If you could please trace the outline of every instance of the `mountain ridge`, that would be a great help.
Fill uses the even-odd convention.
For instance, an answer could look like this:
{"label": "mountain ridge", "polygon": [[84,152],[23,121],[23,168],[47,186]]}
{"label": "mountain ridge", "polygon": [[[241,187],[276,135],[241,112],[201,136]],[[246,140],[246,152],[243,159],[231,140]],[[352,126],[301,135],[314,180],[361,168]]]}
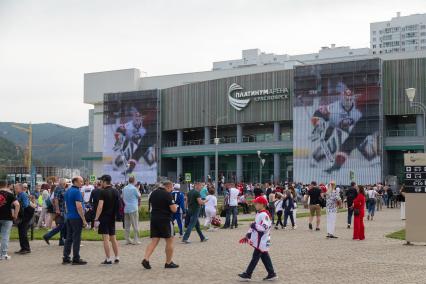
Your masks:
{"label": "mountain ridge", "polygon": [[[36,124],[32,124],[33,132],[33,158],[38,161],[44,166],[53,166],[70,168],[72,166],[76,168],[84,166],[84,164],[81,158],[83,154],[88,152],[88,126],[73,128],[53,123],[40,123]],[[6,139],[22,149],[26,148],[28,141],[28,133],[15,128],[11,125],[16,125],[24,128],[28,128],[29,124],[24,123],[4,122],[0,122],[0,138]],[[0,143],[0,154],[3,149]],[[9,144],[5,149],[11,149]],[[0,159],[5,159],[1,155]]]}

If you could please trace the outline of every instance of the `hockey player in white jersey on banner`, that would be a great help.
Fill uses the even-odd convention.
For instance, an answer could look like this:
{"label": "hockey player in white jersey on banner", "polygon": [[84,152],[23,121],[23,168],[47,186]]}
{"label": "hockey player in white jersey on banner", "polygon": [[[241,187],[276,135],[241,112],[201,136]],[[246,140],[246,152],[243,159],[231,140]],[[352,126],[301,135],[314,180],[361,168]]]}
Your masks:
{"label": "hockey player in white jersey on banner", "polygon": [[357,148],[364,157],[369,161],[377,155],[377,151],[374,150],[377,142],[376,135],[368,132],[365,128],[365,122],[362,110],[357,105],[357,99],[362,95],[356,94],[343,83],[339,82],[336,87],[336,91],[339,95],[339,99],[328,105],[320,106],[314,113],[311,119],[311,122],[314,128],[312,134],[312,142],[318,141],[321,145],[315,149],[312,154],[313,162],[310,166],[314,166],[323,159],[327,159],[331,166],[324,172],[331,173],[340,169],[346,161],[353,150]]}
{"label": "hockey player in white jersey on banner", "polygon": [[132,120],[118,127],[115,134],[115,144],[113,150],[119,154],[115,159],[114,163],[117,168],[124,166],[125,169],[123,174],[129,174],[133,172],[138,162],[142,156],[148,165],[152,165],[155,161],[155,151],[154,146],[147,146],[143,144],[143,139],[147,132],[143,125],[144,116],[134,107],[131,111],[132,115]]}

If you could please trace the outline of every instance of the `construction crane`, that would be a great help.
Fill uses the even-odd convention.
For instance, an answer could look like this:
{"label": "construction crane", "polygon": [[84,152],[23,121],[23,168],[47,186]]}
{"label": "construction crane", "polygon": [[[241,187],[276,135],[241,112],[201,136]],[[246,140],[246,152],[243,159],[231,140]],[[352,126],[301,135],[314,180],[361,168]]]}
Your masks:
{"label": "construction crane", "polygon": [[13,124],[11,126],[28,134],[28,138],[27,153],[26,157],[24,159],[24,163],[25,165],[28,169],[31,174],[32,160],[32,125],[30,121],[28,128]]}
{"label": "construction crane", "polygon": [[[39,145],[32,145],[32,148],[39,147],[59,147],[67,145],[65,144],[41,144]],[[19,146],[21,146],[20,144]]]}
{"label": "construction crane", "polygon": [[[68,145],[66,144],[46,144],[34,145],[33,143],[32,148],[34,151],[34,148],[51,147],[60,147]],[[44,162],[46,166],[47,161],[45,159]],[[20,146],[24,146],[25,148],[25,145],[18,145]],[[24,160],[25,160],[26,155],[25,153]]]}

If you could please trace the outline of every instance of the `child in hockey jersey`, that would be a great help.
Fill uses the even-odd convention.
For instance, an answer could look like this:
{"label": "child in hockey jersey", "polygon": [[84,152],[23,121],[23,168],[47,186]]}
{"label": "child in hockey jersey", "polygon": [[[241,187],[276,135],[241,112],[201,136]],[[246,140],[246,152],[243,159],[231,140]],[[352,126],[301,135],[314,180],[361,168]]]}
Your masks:
{"label": "child in hockey jersey", "polygon": [[257,212],[255,219],[255,222],[250,225],[250,228],[246,236],[239,241],[241,244],[246,243],[252,246],[254,250],[251,261],[248,266],[245,272],[238,275],[240,281],[250,281],[253,272],[260,258],[261,259],[268,273],[267,277],[262,280],[270,281],[278,279],[278,278],[274,270],[270,256],[268,252],[270,244],[270,230],[272,226],[271,217],[269,211],[266,209],[268,202],[264,196],[260,196],[255,198],[253,202]]}

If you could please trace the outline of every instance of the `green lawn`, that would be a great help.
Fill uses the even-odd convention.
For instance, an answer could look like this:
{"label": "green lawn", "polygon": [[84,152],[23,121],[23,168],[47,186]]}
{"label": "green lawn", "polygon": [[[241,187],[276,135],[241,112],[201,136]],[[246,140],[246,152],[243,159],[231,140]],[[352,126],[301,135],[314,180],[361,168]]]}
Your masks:
{"label": "green lawn", "polygon": [[[102,241],[102,236],[97,233],[97,231],[86,229],[82,230],[82,241]],[[43,235],[49,230],[43,229],[34,229],[34,240],[43,240]],[[16,227],[12,227],[10,238],[12,240],[19,240],[18,231]],[[150,236],[150,230],[140,230],[139,233],[140,238],[145,238]],[[116,234],[117,240],[124,240],[124,230],[116,230]],[[59,233],[53,237],[51,241],[59,240]],[[200,229],[204,230],[206,229],[202,224]],[[179,228],[175,227],[175,233],[178,233],[178,229]],[[133,238],[133,230],[131,230],[131,238]],[[195,231],[195,228],[192,230]],[[29,234],[30,237],[30,231]]]}
{"label": "green lawn", "polygon": [[[101,235],[98,234],[97,231],[84,229],[82,232],[82,240],[87,241],[101,241],[102,239]],[[43,240],[43,235],[48,231],[45,229],[34,229],[34,240]],[[390,238],[395,238],[405,240],[405,229],[386,236]],[[18,231],[16,227],[12,227],[10,239],[13,240],[17,240],[19,239],[18,235]],[[116,235],[118,240],[124,240],[124,230],[116,230]],[[140,238],[149,237],[151,231],[147,230],[140,230]],[[301,212],[296,214],[296,218],[303,218],[309,216],[309,212]],[[254,217],[252,218],[244,218],[237,220],[240,222],[254,222]],[[59,234],[58,234],[51,239],[53,240],[59,240]],[[347,209],[339,209],[338,213],[347,211]],[[324,208],[321,212],[322,216],[326,214]],[[178,231],[177,227],[175,227],[176,234]],[[205,229],[201,224],[201,228],[204,230]],[[132,238],[134,233],[131,233]]]}
{"label": "green lawn", "polygon": [[[101,241],[102,239],[101,235],[98,234],[97,231],[92,230],[88,230],[84,229],[82,233],[82,240],[87,241]],[[43,235],[48,231],[45,229],[35,229],[34,232],[34,240],[43,240]],[[11,237],[10,235],[11,240],[19,240],[17,228],[13,226],[11,233]],[[118,230],[117,229],[116,234],[118,240],[124,240],[124,230]],[[144,230],[140,231],[140,236],[143,237],[149,237],[149,230]],[[53,237],[52,240],[58,240],[59,238],[59,233]],[[133,236],[133,233],[130,234]]]}
{"label": "green lawn", "polygon": [[405,229],[391,233],[385,236],[388,238],[391,238],[401,240],[405,240]]}

